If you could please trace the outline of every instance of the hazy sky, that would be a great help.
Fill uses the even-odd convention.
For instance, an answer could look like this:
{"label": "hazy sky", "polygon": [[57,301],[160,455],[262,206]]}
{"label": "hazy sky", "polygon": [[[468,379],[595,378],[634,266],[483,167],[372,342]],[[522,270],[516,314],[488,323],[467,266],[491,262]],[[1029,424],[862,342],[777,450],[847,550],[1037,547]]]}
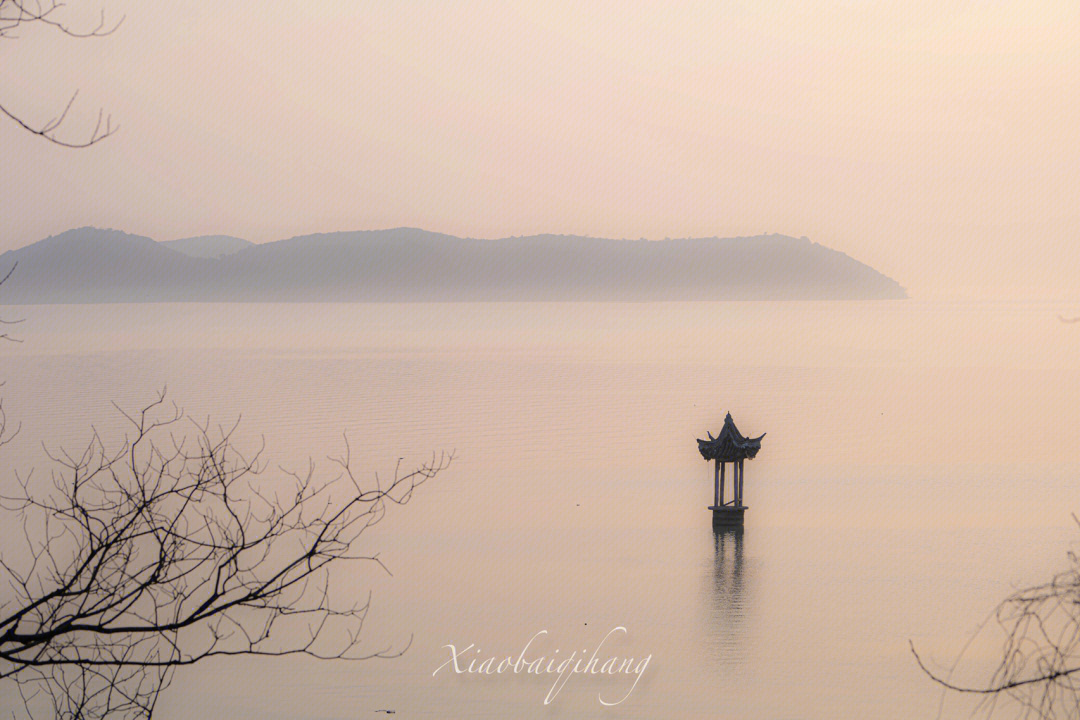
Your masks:
{"label": "hazy sky", "polygon": [[0,45],[0,102],[36,121],[49,120],[77,87],[80,96],[66,133],[77,140],[103,106],[121,126],[119,134],[86,151],[61,150],[0,122],[0,251],[76,226],[108,226],[163,239],[210,233],[234,234],[258,242],[318,231],[414,226],[461,235],[491,237],[548,232],[639,238],[779,233],[809,237],[873,265],[919,294],[955,293],[1002,284],[1080,295],[1080,291],[1080,2],[705,2],[699,3],[539,2],[137,2],[133,0],[70,0],[72,8],[127,17],[116,34],[102,40],[72,40],[38,28]]}

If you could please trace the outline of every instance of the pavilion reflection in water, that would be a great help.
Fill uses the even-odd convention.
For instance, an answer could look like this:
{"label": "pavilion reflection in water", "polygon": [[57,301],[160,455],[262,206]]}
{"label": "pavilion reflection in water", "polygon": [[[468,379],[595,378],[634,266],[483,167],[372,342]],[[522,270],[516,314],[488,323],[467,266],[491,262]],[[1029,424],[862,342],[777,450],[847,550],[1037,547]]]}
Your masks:
{"label": "pavilion reflection in water", "polygon": [[742,526],[713,527],[713,560],[708,592],[709,596],[708,610],[709,650],[714,659],[723,667],[730,667],[741,664],[746,658],[745,634],[749,603],[748,575],[744,555],[744,530]]}

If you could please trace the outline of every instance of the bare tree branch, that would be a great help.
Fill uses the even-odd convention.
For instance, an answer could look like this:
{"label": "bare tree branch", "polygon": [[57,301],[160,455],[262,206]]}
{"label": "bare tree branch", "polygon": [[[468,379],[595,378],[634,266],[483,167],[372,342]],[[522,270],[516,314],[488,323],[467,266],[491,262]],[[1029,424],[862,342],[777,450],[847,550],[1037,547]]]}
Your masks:
{"label": "bare tree branch", "polygon": [[1045,583],[1017,591],[1000,603],[990,618],[1002,633],[1003,641],[999,662],[986,683],[979,685],[961,685],[929,669],[911,643],[911,650],[920,669],[937,684],[950,691],[986,697],[984,705],[988,715],[993,713],[999,700],[1007,700],[1018,708],[1018,718],[1080,718],[1080,557],[1070,551],[1068,556],[1071,567]]}
{"label": "bare tree branch", "polygon": [[371,600],[347,602],[333,593],[330,570],[350,561],[384,567],[376,555],[358,549],[358,536],[384,517],[387,505],[408,503],[414,489],[449,465],[453,454],[436,456],[407,473],[398,465],[388,482],[363,482],[353,469],[347,438],[343,455],[331,460],[335,473],[321,480],[311,462],[303,472],[266,473],[261,449],[245,456],[232,441],[236,428],[197,423],[166,401],[164,393],[138,413],[124,413],[132,429],[124,441],[110,451],[96,432],[82,453],[50,452],[57,467],[44,487],[19,477],[20,492],[0,499],[21,525],[24,551],[18,560],[0,556],[0,577],[11,595],[0,606],[0,676],[17,682],[31,704],[45,705],[59,717],[146,717],[176,668],[217,656],[257,655],[356,660],[400,655],[406,647],[360,650],[360,634]]}
{"label": "bare tree branch", "polygon": [[[15,262],[12,266],[2,278],[0,278],[0,286],[2,286],[10,277],[19,263]],[[13,337],[8,332],[0,332],[0,340],[5,340],[15,342],[21,342],[21,340]],[[12,320],[8,319],[0,318],[0,326],[7,325],[13,325],[21,323],[23,319]],[[2,432],[0,432],[0,437],[2,437]]]}
{"label": "bare tree branch", "polygon": [[102,37],[114,33],[124,20],[123,16],[114,23],[107,23],[105,12],[102,8],[98,25],[89,29],[77,29],[57,17],[57,12],[65,8],[65,3],[54,0],[0,0],[0,39],[10,39],[16,37],[15,31],[23,27],[34,24],[40,24],[56,30],[66,35],[77,38]]}
{"label": "bare tree branch", "polygon": [[[0,0],[0,40],[19,38],[18,31],[29,26],[41,25],[73,38],[90,38],[103,37],[114,33],[123,21],[123,17],[113,23],[108,22],[102,8],[98,24],[85,29],[78,29],[63,20],[59,14],[66,5],[56,0]],[[120,127],[112,123],[111,115],[107,116],[99,109],[96,125],[86,140],[77,141],[66,140],[57,135],[57,131],[65,121],[78,95],[76,90],[59,115],[40,125],[30,122],[1,102],[0,112],[25,130],[56,145],[69,148],[84,148],[95,144],[114,134]]]}

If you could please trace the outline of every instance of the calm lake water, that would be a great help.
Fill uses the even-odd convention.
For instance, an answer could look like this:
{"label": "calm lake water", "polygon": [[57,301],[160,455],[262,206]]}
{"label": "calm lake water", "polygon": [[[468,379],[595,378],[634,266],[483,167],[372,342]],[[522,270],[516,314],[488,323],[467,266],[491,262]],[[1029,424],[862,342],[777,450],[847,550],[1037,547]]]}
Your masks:
{"label": "calm lake water", "polygon": [[[134,410],[161,388],[193,415],[228,422],[242,415],[243,442],[264,441],[273,465],[293,466],[339,452],[346,431],[359,467],[391,474],[399,456],[414,465],[440,450],[456,450],[454,464],[362,538],[394,574],[360,572],[344,580],[347,592],[373,596],[364,637],[370,650],[411,645],[401,658],[349,664],[293,660],[224,660],[181,671],[159,706],[161,718],[365,718],[390,708],[401,718],[906,718],[969,717],[971,705],[941,694],[914,664],[910,639],[936,668],[947,668],[996,603],[1012,590],[1062,569],[1077,532],[1071,513],[1080,511],[1080,329],[1056,318],[1075,309],[1053,305],[908,301],[861,303],[142,305],[8,307],[24,343],[1,346],[4,408],[23,428],[3,457],[5,471],[48,468],[39,442],[73,447],[88,440],[91,423],[108,437],[121,427],[112,403]],[[598,702],[626,696],[633,678],[572,676],[550,705],[543,704],[555,676],[433,674],[451,656],[446,644],[480,647],[482,656],[517,656],[538,631],[531,655],[591,651],[616,626],[601,655],[652,657],[631,694],[614,708]],[[715,535],[710,526],[711,468],[698,456],[694,439],[718,431],[728,410],[746,435],[767,432],[759,458],[746,464],[747,523],[744,532]],[[956,679],[979,678],[995,647],[976,644]],[[0,696],[4,711],[16,701],[7,687]]]}

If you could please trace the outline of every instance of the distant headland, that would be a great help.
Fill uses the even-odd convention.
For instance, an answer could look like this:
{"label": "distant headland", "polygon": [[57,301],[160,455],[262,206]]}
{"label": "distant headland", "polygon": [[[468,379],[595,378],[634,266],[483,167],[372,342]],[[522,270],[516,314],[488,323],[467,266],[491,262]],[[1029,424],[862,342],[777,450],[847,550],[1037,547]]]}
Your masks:
{"label": "distant headland", "polygon": [[650,240],[619,240],[563,235],[542,235],[491,240],[462,238],[410,228],[308,235],[258,245],[230,236],[209,236],[162,242],[118,231],[86,227],[72,230],[0,255],[0,277],[17,263],[17,269],[0,290],[1,304],[144,302],[428,302],[451,301],[617,301],[846,300],[906,298],[901,284],[845,254],[804,239],[772,234],[752,237]]}

